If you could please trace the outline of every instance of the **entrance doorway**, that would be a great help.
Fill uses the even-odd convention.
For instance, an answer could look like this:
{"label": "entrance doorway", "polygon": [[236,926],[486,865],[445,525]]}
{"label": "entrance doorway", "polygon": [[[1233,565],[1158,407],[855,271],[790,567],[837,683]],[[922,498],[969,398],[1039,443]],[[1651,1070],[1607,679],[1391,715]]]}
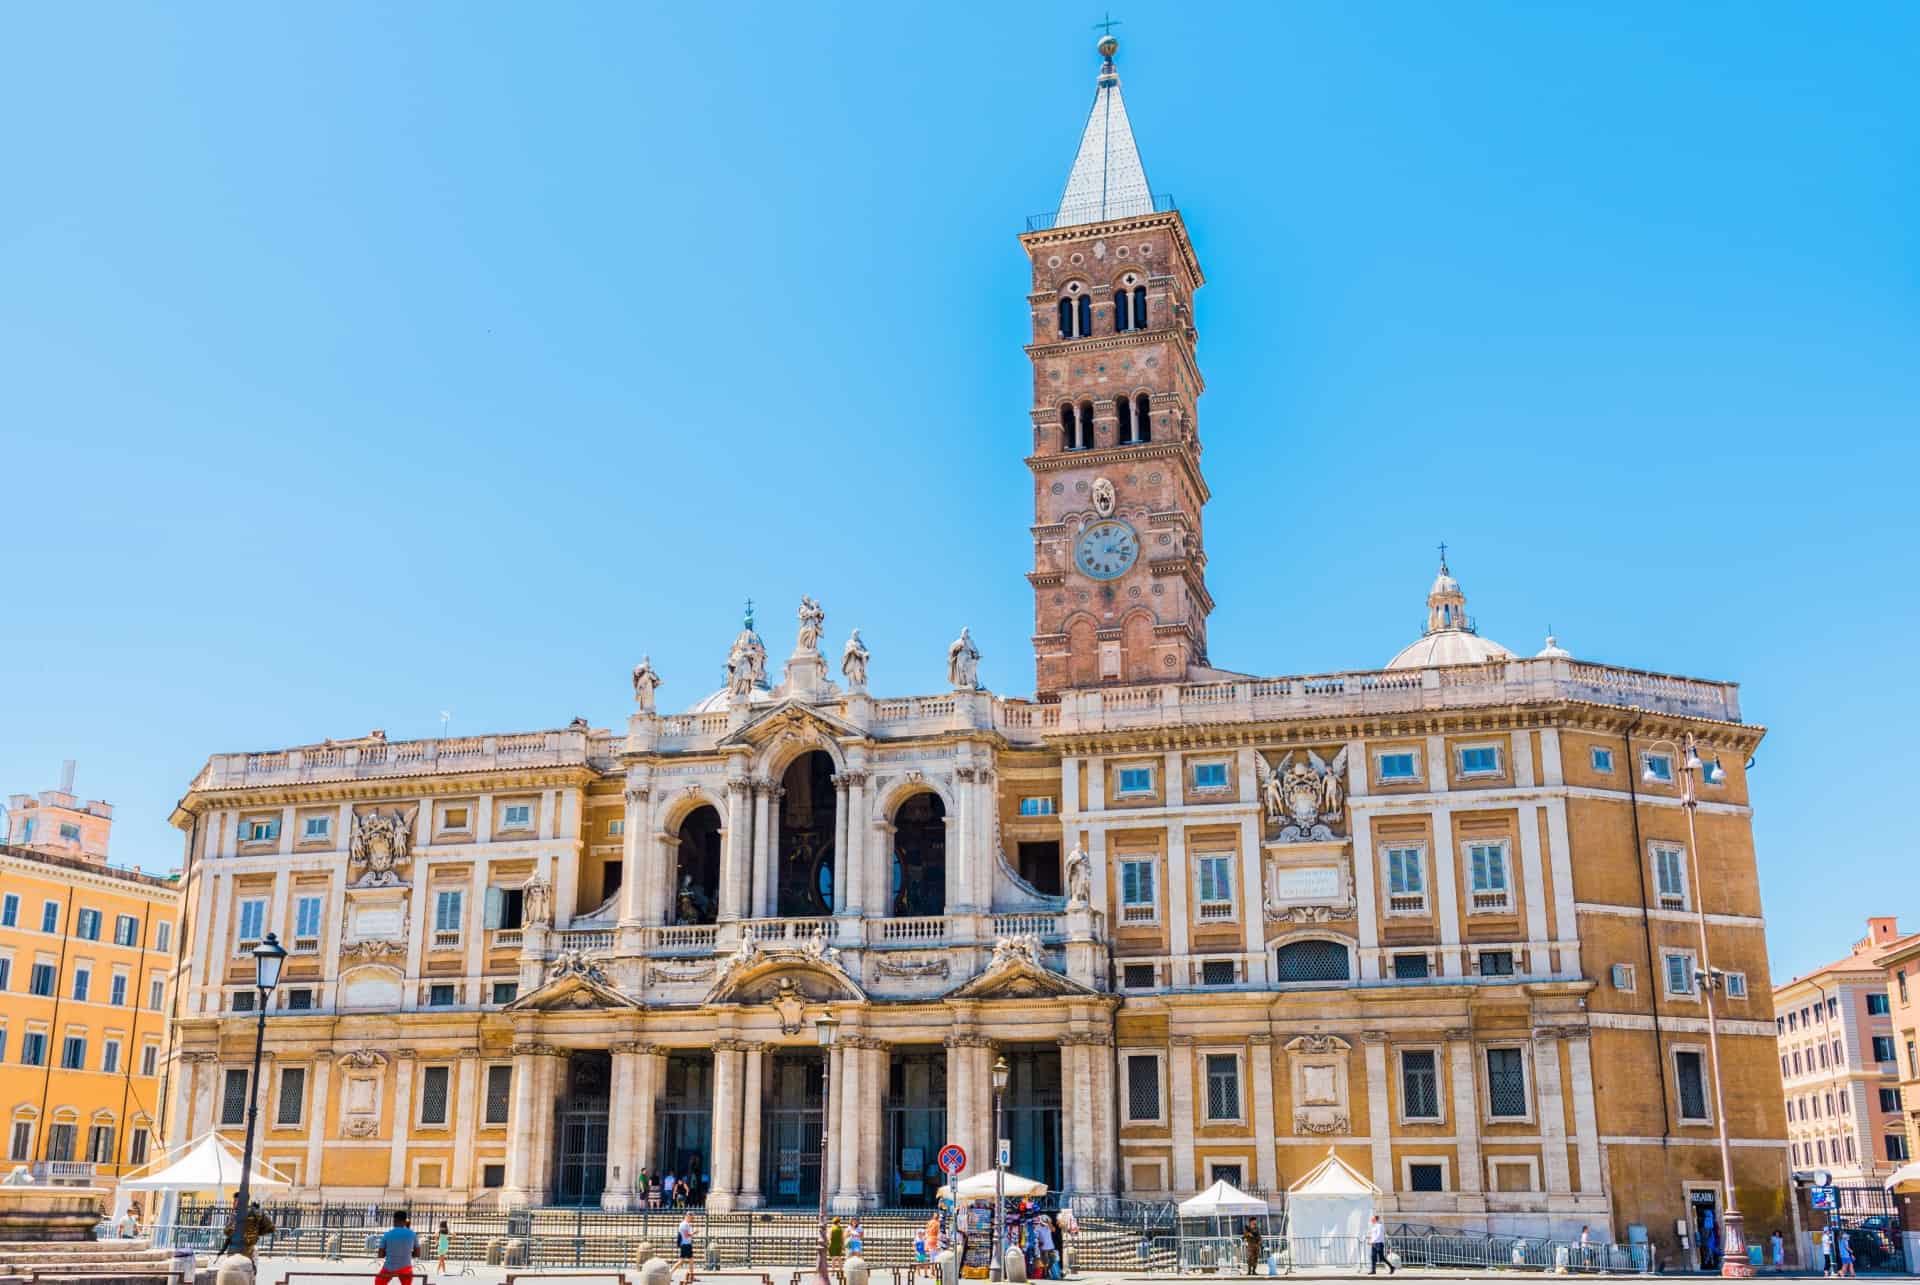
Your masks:
{"label": "entrance doorway", "polygon": [[1015,1172],[1046,1184],[1050,1190],[1060,1190],[1062,1179],[1062,1097],[1061,1060],[1057,1046],[1012,1049],[1004,1054],[1009,1066],[1009,1083],[1003,1099],[1005,1136],[1010,1144],[1010,1166]]}
{"label": "entrance doorway", "polygon": [[1717,1212],[1717,1193],[1709,1189],[1695,1188],[1688,1192],[1689,1209],[1692,1225],[1696,1266],[1702,1270],[1712,1270],[1719,1261],[1719,1224]]}
{"label": "entrance doorway", "polygon": [[836,805],[832,758],[823,751],[810,751],[793,760],[781,778],[784,794],[780,809],[777,914],[781,917],[818,917],[832,914],[834,903]]}
{"label": "entrance doorway", "polygon": [[820,1190],[822,1130],[822,1057],[818,1051],[793,1050],[774,1053],[769,1059],[762,1120],[761,1188],[766,1204],[773,1207],[817,1207]]}
{"label": "entrance doorway", "polygon": [[710,1171],[713,1062],[710,1054],[673,1054],[667,1058],[665,1084],[656,1109],[656,1172],[675,1175],[676,1180],[695,1179],[694,1192],[705,1194],[706,1176]]}
{"label": "entrance doorway", "polygon": [[565,1090],[558,1104],[555,1135],[557,1148],[553,1202],[565,1206],[599,1205],[605,1187],[612,1055],[603,1050],[582,1050],[571,1053],[567,1061]]}
{"label": "entrance doorway", "polygon": [[946,816],[943,802],[936,794],[918,793],[907,799],[895,813],[894,855],[889,912],[896,917],[941,915],[945,910],[945,862]]}
{"label": "entrance doorway", "polygon": [[669,910],[671,922],[678,924],[703,924],[715,922],[717,915],[721,846],[721,823],[718,811],[710,805],[702,805],[682,820],[679,830],[673,898]]}
{"label": "entrance doorway", "polygon": [[885,1112],[886,1137],[884,1154],[890,1159],[883,1180],[882,1200],[889,1206],[907,1208],[933,1207],[942,1179],[936,1157],[946,1140],[947,1098],[946,1057],[944,1051],[895,1053],[891,1062]]}

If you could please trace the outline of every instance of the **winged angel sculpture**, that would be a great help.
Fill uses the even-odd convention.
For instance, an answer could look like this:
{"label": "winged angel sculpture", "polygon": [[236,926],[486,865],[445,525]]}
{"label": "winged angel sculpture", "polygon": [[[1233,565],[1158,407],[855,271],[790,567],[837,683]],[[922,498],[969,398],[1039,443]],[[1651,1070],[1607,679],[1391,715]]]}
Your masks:
{"label": "winged angel sculpture", "polygon": [[1263,756],[1255,756],[1263,809],[1270,823],[1280,826],[1278,838],[1284,842],[1326,841],[1336,837],[1331,827],[1342,821],[1344,806],[1344,781],[1348,752],[1344,746],[1329,763],[1309,748],[1302,762],[1297,751],[1289,751],[1276,766],[1269,768]]}

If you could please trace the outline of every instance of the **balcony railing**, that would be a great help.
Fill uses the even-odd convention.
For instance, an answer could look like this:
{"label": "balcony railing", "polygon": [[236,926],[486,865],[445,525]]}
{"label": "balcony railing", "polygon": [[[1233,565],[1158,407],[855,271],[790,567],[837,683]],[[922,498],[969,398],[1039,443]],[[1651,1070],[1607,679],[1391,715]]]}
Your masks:
{"label": "balcony railing", "polygon": [[645,929],[644,948],[651,953],[674,954],[697,954],[710,952],[714,948],[718,932],[716,924],[699,925],[672,925],[656,926]]}
{"label": "balcony railing", "polygon": [[1151,210],[1126,209],[1118,208],[1117,203],[1092,203],[1056,209],[1029,216],[1026,221],[1027,232],[1049,231],[1057,227],[1076,226],[1143,216],[1148,213],[1162,213],[1175,211],[1178,207],[1172,194],[1153,194],[1149,199]]}
{"label": "balcony railing", "polygon": [[562,950],[581,951],[603,951],[613,949],[617,939],[617,932],[612,929],[571,929],[557,933],[559,946]]}
{"label": "balcony railing", "polygon": [[520,948],[523,941],[523,930],[518,928],[496,930],[493,943],[496,948]]}
{"label": "balcony railing", "polygon": [[946,916],[920,916],[888,919],[875,922],[872,939],[882,943],[936,943],[945,941],[949,934],[949,925]]}
{"label": "balcony railing", "polygon": [[1055,913],[1035,912],[999,914],[993,915],[993,932],[996,937],[1037,936],[1043,940],[1058,940],[1064,937],[1064,916]]}

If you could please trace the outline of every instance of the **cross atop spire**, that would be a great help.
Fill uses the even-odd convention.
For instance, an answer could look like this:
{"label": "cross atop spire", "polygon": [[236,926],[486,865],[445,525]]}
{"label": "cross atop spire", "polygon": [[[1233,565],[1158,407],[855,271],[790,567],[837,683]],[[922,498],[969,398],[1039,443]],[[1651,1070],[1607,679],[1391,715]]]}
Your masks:
{"label": "cross atop spire", "polygon": [[1104,36],[1111,36],[1111,27],[1124,24],[1120,21],[1112,19],[1108,10],[1107,16],[1102,21],[1091,24],[1095,28],[1101,30]]}
{"label": "cross atop spire", "polygon": [[1096,82],[1096,96],[1053,224],[1055,228],[1151,213],[1155,205],[1128,119],[1113,58],[1119,44],[1110,27],[1121,24],[1109,18],[1093,25],[1106,31],[1096,44],[1103,61]]}

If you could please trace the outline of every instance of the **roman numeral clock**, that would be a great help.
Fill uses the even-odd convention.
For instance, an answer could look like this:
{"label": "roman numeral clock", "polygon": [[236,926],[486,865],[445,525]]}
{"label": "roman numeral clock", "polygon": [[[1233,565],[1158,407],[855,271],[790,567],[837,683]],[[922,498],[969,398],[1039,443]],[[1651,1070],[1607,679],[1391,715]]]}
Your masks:
{"label": "roman numeral clock", "polygon": [[1118,578],[1131,568],[1138,557],[1140,546],[1137,533],[1131,525],[1117,518],[1106,518],[1094,522],[1085,528],[1074,547],[1074,562],[1079,572],[1093,579],[1108,580]]}

